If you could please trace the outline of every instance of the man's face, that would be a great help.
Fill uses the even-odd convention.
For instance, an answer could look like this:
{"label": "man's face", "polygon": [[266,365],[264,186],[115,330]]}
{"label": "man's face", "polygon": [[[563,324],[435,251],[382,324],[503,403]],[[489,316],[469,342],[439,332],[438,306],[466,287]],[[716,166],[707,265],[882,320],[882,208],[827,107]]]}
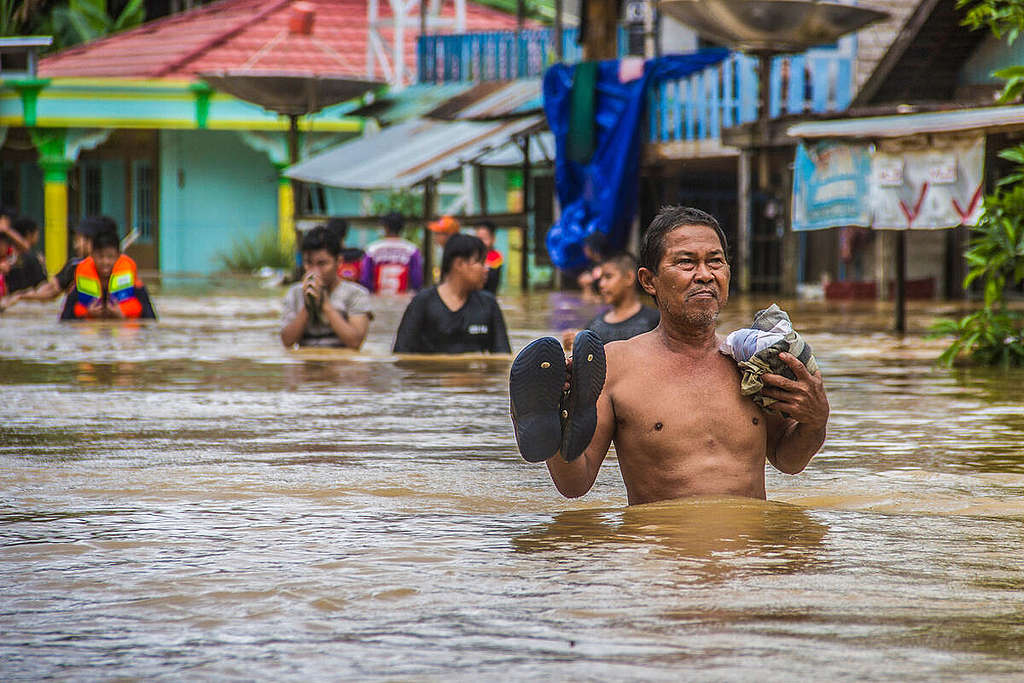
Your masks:
{"label": "man's face", "polygon": [[453,271],[474,290],[480,290],[485,286],[489,269],[486,263],[483,255],[470,258],[455,258],[452,267]]}
{"label": "man's face", "polygon": [[684,322],[696,327],[704,327],[714,324],[721,309],[728,300],[730,270],[719,238],[715,230],[707,226],[684,225],[675,228],[664,236],[664,252],[656,273],[644,268],[640,268],[640,281],[646,291],[656,297],[663,316]]}
{"label": "man's face", "polygon": [[120,254],[117,248],[109,246],[93,250],[92,255],[99,277],[103,280],[109,277],[116,262]]}
{"label": "man's face", "polygon": [[480,227],[475,230],[476,236],[482,241],[488,250],[492,249],[494,244],[494,237],[487,228]]}
{"label": "man's face", "polygon": [[629,292],[635,285],[635,274],[623,271],[616,263],[608,262],[601,265],[598,286],[602,299],[606,303],[614,306],[623,301]]}
{"label": "man's face", "polygon": [[83,258],[90,254],[92,245],[91,243],[91,239],[76,232],[77,233],[73,233],[73,247],[77,255]]}
{"label": "man's face", "polygon": [[303,266],[306,273],[316,273],[319,277],[321,284],[328,289],[332,288],[336,282],[337,278],[338,258],[332,255],[325,249],[303,252]]}

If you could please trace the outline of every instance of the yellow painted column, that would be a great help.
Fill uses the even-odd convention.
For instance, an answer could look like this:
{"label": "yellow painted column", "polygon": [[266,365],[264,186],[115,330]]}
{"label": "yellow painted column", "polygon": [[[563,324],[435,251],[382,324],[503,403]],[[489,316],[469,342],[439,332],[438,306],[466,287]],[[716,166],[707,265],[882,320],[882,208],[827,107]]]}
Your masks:
{"label": "yellow painted column", "polygon": [[41,161],[44,178],[44,248],[47,271],[54,274],[63,266],[68,257],[68,205],[67,174],[71,165],[70,161],[61,160],[57,161]]}
{"label": "yellow painted column", "polygon": [[290,253],[294,251],[296,242],[295,229],[295,198],[293,186],[290,179],[279,175],[278,188],[278,213],[279,243],[282,250]]}

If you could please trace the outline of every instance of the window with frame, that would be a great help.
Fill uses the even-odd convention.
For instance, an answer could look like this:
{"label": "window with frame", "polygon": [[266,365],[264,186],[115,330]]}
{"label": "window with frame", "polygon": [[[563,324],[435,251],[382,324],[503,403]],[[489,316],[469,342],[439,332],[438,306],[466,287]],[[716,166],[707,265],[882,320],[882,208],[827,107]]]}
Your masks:
{"label": "window with frame", "polygon": [[149,161],[136,161],[133,165],[133,177],[132,181],[133,193],[133,210],[134,226],[139,232],[139,241],[146,242],[151,241],[153,236],[154,176],[154,171],[152,165]]}

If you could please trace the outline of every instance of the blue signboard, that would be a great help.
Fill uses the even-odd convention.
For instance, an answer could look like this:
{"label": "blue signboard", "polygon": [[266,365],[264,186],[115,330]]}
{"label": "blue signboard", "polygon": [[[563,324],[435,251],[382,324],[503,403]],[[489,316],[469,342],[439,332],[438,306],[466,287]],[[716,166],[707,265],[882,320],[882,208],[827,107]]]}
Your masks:
{"label": "blue signboard", "polygon": [[794,231],[814,230],[842,226],[871,226],[869,191],[871,172],[870,146],[866,145],[820,142],[807,146],[802,143],[798,145],[795,159],[793,189],[793,219],[792,226]]}

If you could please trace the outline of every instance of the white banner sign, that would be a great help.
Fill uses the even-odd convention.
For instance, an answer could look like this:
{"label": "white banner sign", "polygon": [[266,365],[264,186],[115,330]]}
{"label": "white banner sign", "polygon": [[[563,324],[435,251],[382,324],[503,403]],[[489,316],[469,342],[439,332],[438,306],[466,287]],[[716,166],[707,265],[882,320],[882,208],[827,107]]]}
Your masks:
{"label": "white banner sign", "polygon": [[878,229],[937,229],[976,224],[981,214],[983,189],[983,174],[985,145],[983,136],[963,137],[935,137],[927,147],[920,140],[883,142],[878,145],[871,159],[871,178],[869,184],[869,209],[872,227]]}

